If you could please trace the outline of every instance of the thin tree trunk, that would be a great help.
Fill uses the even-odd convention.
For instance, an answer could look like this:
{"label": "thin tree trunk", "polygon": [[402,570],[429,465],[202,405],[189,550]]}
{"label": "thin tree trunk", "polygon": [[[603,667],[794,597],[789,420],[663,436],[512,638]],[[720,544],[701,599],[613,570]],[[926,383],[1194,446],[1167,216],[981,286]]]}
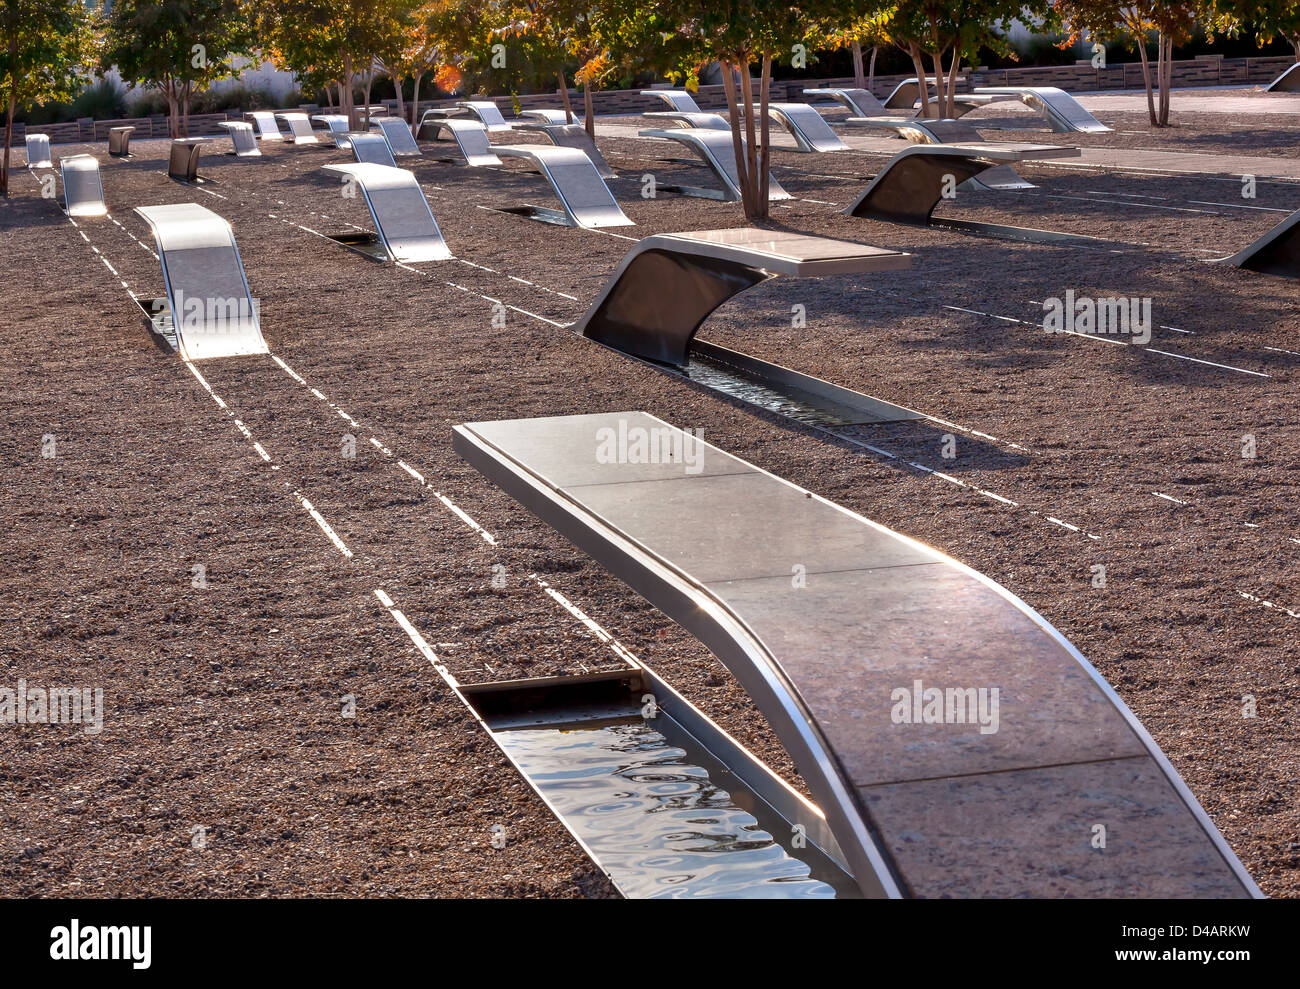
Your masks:
{"label": "thin tree trunk", "polygon": [[1142,32],[1136,32],[1137,47],[1140,57],[1147,100],[1150,124],[1154,127],[1158,125],[1153,92],[1153,85],[1149,60],[1146,48],[1146,37]]}
{"label": "thin tree trunk", "polygon": [[955,87],[961,60],[958,50],[954,45],[952,61],[949,69],[948,80],[948,97],[946,111],[948,117],[955,117]]}
{"label": "thin tree trunk", "polygon": [[770,170],[769,166],[770,154],[770,122],[768,110],[772,58],[765,54],[762,59],[760,81],[761,88],[759,113],[760,117],[760,153],[758,158],[759,172],[758,200],[761,207],[761,217],[766,218],[769,212]]}
{"label": "thin tree trunk", "polygon": [[866,88],[863,60],[863,55],[861,45],[859,41],[854,39],[851,46],[854,70],[854,74],[855,86],[860,89]]}
{"label": "thin tree trunk", "polygon": [[192,82],[186,82],[182,89],[182,111],[181,126],[182,136],[189,137],[188,126],[191,107],[191,100],[193,88]]}
{"label": "thin tree trunk", "polygon": [[352,84],[353,70],[352,57],[350,53],[345,53],[343,63],[343,74],[339,81],[340,91],[340,111],[348,116],[350,130],[355,124],[354,109],[352,95]]}
{"label": "thin tree trunk", "polygon": [[562,70],[556,70],[555,74],[558,84],[558,94],[560,95],[566,114],[566,124],[572,124],[574,121],[574,115],[566,81]]}
{"label": "thin tree trunk", "polygon": [[918,46],[909,42],[908,53],[912,60],[918,83],[919,93],[921,101],[919,114],[923,117],[933,116],[928,98],[928,83],[922,60],[922,55]]}
{"label": "thin tree trunk", "polygon": [[372,96],[372,88],[375,75],[372,62],[371,68],[367,73],[366,77],[364,119],[363,129],[368,131],[370,127],[370,108]]}
{"label": "thin tree trunk", "polygon": [[420,70],[414,75],[413,86],[413,99],[409,122],[412,129],[413,133],[418,129],[419,117],[419,92],[424,71]]}
{"label": "thin tree trunk", "polygon": [[394,85],[397,103],[398,115],[403,121],[406,117],[405,106],[403,98],[401,79],[396,72],[390,71],[389,76]]}
{"label": "thin tree trunk", "polygon": [[747,211],[747,219],[758,219],[765,215],[766,210],[762,210],[758,194],[760,184],[759,167],[759,136],[755,128],[754,96],[747,52],[744,62],[739,66],[740,76],[739,80],[743,106],[745,110],[747,175],[752,206],[752,211]]}
{"label": "thin tree trunk", "polygon": [[585,128],[589,137],[594,141],[595,137],[593,96],[592,89],[593,83],[589,78],[583,85],[584,98]]}
{"label": "thin tree trunk", "polygon": [[[944,84],[944,75],[942,67],[942,50],[931,55],[934,72],[936,94],[935,95],[935,115],[941,118],[945,116],[947,107],[946,88]],[[922,98],[929,102],[928,86],[923,79],[922,92]]]}
{"label": "thin tree trunk", "polygon": [[736,82],[731,61],[722,58],[721,63],[723,77],[724,91],[726,95],[733,142],[733,150],[742,197],[742,201],[747,217],[750,210],[748,185],[746,177],[747,162],[741,130]]}
{"label": "thin tree trunk", "polygon": [[876,61],[878,50],[878,46],[872,46],[869,63],[867,84],[866,88],[870,91],[874,86],[874,76]]}
{"label": "thin tree trunk", "polygon": [[8,197],[9,192],[9,179],[10,159],[13,128],[13,121],[16,104],[16,92],[11,84],[7,103],[4,136],[3,160],[0,166],[0,196]]}
{"label": "thin tree trunk", "polygon": [[1169,36],[1166,40],[1165,85],[1162,112],[1162,124],[1168,127],[1171,107],[1173,67],[1173,37]]}

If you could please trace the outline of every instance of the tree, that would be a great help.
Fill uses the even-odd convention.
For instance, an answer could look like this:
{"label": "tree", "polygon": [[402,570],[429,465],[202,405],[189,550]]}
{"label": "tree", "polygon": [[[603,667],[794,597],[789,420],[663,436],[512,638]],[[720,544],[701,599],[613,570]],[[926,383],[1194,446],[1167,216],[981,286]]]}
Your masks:
{"label": "tree", "polygon": [[1279,35],[1293,46],[1296,61],[1300,63],[1300,4],[1293,0],[1219,0],[1215,5],[1217,28],[1235,36],[1244,24],[1248,23],[1254,26],[1256,43],[1260,46],[1268,44]]}
{"label": "tree", "polygon": [[125,81],[157,87],[166,97],[169,109],[169,130],[173,138],[187,134],[190,103],[193,94],[220,79],[237,75],[236,57],[254,53],[249,19],[238,0],[116,0],[108,16],[106,41],[100,60],[101,71],[115,66]]}
{"label": "tree", "polygon": [[[1206,0],[1187,2],[1169,2],[1165,0],[1055,0],[1055,7],[1069,31],[1061,47],[1073,45],[1086,33],[1096,38],[1106,39],[1126,34],[1136,43],[1141,61],[1151,126],[1168,126],[1172,83],[1172,52],[1174,44],[1189,40],[1198,20],[1213,21],[1213,11]],[[1156,34],[1157,58],[1154,81],[1146,45],[1150,33]],[[1158,107],[1155,93],[1159,89]]]}
{"label": "tree", "polygon": [[5,103],[4,145],[0,163],[0,195],[8,196],[10,155],[14,116],[17,109],[58,99],[71,99],[84,76],[85,66],[92,56],[91,20],[79,0],[0,0],[0,81]]}

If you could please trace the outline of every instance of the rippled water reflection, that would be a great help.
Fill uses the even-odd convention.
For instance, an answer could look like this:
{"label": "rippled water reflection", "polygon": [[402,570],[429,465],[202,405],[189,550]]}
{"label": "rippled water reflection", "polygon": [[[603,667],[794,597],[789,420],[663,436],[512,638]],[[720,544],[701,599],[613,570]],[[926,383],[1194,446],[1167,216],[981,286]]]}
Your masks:
{"label": "rippled water reflection", "polygon": [[683,897],[834,898],[834,888],[810,876],[809,865],[793,857],[698,766],[690,763],[686,754],[639,718],[619,722],[512,730],[499,733],[498,738],[614,878],[625,895],[635,898]]}

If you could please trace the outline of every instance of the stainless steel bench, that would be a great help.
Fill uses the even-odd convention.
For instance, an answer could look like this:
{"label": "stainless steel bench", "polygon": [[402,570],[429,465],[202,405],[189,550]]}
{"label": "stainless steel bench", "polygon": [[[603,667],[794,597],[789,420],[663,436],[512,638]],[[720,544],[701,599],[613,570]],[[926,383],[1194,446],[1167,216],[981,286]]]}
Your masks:
{"label": "stainless steel bench", "polygon": [[757,467],[642,411],[463,424],[453,430],[454,450],[495,484],[697,638],[733,673],[780,739],[833,833],[842,862],[867,897],[1253,897],[1260,891],[1162,752],[1105,680],[1056,629],[1010,592],[956,560]]}
{"label": "stainless steel bench", "polygon": [[514,129],[540,133],[556,146],[572,148],[583,152],[592,162],[603,179],[617,178],[617,174],[608,163],[582,124],[575,123],[571,124],[536,121],[529,121],[514,125]]}
{"label": "stainless steel bench", "polygon": [[1259,272],[1295,278],[1300,277],[1300,210],[1297,210],[1237,254],[1220,260],[1238,267]]}
{"label": "stainless steel bench", "polygon": [[351,135],[349,142],[357,162],[385,165],[396,168],[396,162],[385,135],[379,134],[365,134],[360,133]]}
{"label": "stainless steel bench", "polygon": [[281,112],[274,115],[289,127],[292,141],[295,145],[318,144],[319,140],[312,127],[307,114],[299,112]]}
{"label": "stainless steel bench", "polygon": [[[679,185],[664,187],[688,195],[737,203],[743,199],[739,186],[739,175],[736,164],[733,137],[730,130],[680,128],[673,130],[641,130],[638,136],[675,141],[691,149],[702,159],[722,185],[721,190]],[[793,198],[769,172],[769,201],[777,201]]]}
{"label": "stainless steel bench", "polygon": [[1265,92],[1300,92],[1300,61],[1285,70],[1265,88]]}
{"label": "stainless steel bench", "polygon": [[102,216],[107,214],[98,159],[88,153],[60,158],[60,162],[65,206],[68,215],[77,217]]}
{"label": "stainless steel bench", "polygon": [[246,122],[223,121],[218,124],[229,133],[232,141],[232,153],[238,157],[258,157],[262,156],[252,125]]}
{"label": "stainless steel bench", "polygon": [[539,219],[587,228],[597,228],[633,225],[623,212],[591,160],[584,152],[574,148],[533,145],[494,145],[493,150],[498,156],[524,159],[534,165],[548,180],[562,205],[562,212],[531,207],[532,213]]}
{"label": "stainless steel bench", "polygon": [[388,259],[399,262],[412,263],[443,260],[452,256],[416,178],[407,170],[387,165],[370,163],[349,163],[323,165],[323,171],[351,177],[361,189],[375,225],[379,242]]}
{"label": "stainless steel bench", "polygon": [[495,103],[491,101],[460,101],[457,105],[473,114],[484,126],[489,133],[507,131],[512,130],[512,125],[506,121]]}
{"label": "stainless steel bench", "polygon": [[422,117],[418,133],[419,139],[436,141],[443,130],[451,135],[467,165],[474,167],[502,164],[490,142],[487,130],[481,122],[464,118],[434,115],[437,111],[429,110]]}
{"label": "stainless steel bench", "polygon": [[337,114],[320,114],[311,116],[312,120],[324,124],[328,130],[334,142],[336,149],[349,150],[351,146],[351,139],[352,135],[349,118],[345,115]]}
{"label": "stainless steel bench", "polygon": [[251,111],[247,115],[253,122],[257,129],[257,137],[260,142],[283,142],[283,137],[276,120],[276,114],[271,111]]}
{"label": "stainless steel bench", "polygon": [[108,129],[108,152],[111,157],[129,157],[130,138],[135,129],[135,126],[121,126]]}
{"label": "stainless steel bench", "polygon": [[262,336],[257,306],[252,297],[230,224],[220,216],[199,205],[190,203],[136,208],[135,212],[152,227],[166,289],[166,298],[154,302],[154,310],[161,316],[169,313],[176,335],[178,352],[186,361],[269,352]]}
{"label": "stainless steel bench", "polygon": [[[922,144],[969,144],[980,145],[985,142],[977,129],[966,121],[954,119],[938,119],[917,117],[905,118],[882,116],[851,117],[844,121],[845,126],[890,130],[913,143]],[[1025,180],[1007,164],[988,169],[965,183],[967,187],[999,190],[1034,189],[1033,184]]]}
{"label": "stainless steel bench", "polygon": [[654,235],[641,240],[631,249],[576,327],[579,334],[634,356],[679,366],[686,366],[692,340],[707,316],[735,295],[774,276],[813,277],[895,270],[911,267],[911,256],[902,252],[804,234],[744,227],[730,229]]}
{"label": "stainless steel bench", "polygon": [[41,133],[27,133],[25,137],[25,142],[27,165],[28,169],[41,168],[53,168],[51,157],[49,135]]}
{"label": "stainless steel bench", "polygon": [[768,103],[769,117],[782,125],[795,140],[799,151],[809,153],[822,153],[849,150],[814,107],[805,103]]}
{"label": "stainless steel bench", "polygon": [[409,126],[402,118],[385,116],[377,118],[375,122],[384,138],[387,142],[391,153],[395,157],[402,157],[406,156],[417,157],[422,154]]}
{"label": "stainless steel bench", "polygon": [[1060,133],[1069,132],[1100,133],[1113,130],[1098,120],[1078,103],[1071,95],[1056,87],[975,87],[974,96],[988,95],[1013,97],[1037,111],[1048,123],[1052,131]]}
{"label": "stainless steel bench", "polygon": [[198,169],[200,155],[203,145],[209,143],[213,139],[204,137],[174,138],[170,146],[168,165],[168,175],[174,179],[185,182],[199,182]]}
{"label": "stainless steel bench", "polygon": [[868,90],[853,88],[814,88],[803,90],[803,94],[809,96],[828,96],[850,111],[851,115],[858,117],[888,115],[890,111]]}

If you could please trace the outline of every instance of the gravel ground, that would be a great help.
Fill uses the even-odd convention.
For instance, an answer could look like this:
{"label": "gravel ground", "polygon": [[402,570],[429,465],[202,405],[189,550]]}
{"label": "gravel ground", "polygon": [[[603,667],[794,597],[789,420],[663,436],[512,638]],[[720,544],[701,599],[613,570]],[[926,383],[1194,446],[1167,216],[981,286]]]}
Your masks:
{"label": "gravel ground", "polygon": [[[1129,245],[1119,250],[1048,246],[859,220],[840,214],[885,157],[777,153],[777,175],[797,199],[772,210],[771,225],[914,251],[912,271],[801,282],[775,279],[721,308],[701,335],[944,420],[818,432],[587,343],[567,332],[629,246],[622,237],[537,224],[493,207],[553,203],[546,184],[514,162],[490,171],[421,160],[413,166],[457,260],[407,269],[379,265],[316,236],[370,220],[318,166],[348,158],[332,148],[271,148],[263,162],[206,154],[200,190],[165,177],[165,142],[136,141],[132,161],[109,160],[102,146],[57,146],[100,157],[112,218],[69,222],[27,174],[0,208],[4,360],[0,362],[0,596],[0,685],[103,687],[104,731],[15,725],[0,732],[0,872],[11,895],[378,896],[610,896],[613,890],[386,613],[373,591],[382,587],[464,683],[617,666],[616,656],[541,590],[539,579],[561,592],[797,786],[799,777],[753,704],[708,651],[463,464],[449,448],[454,423],[497,418],[640,408],[970,564],[1026,600],[1083,651],[1139,716],[1268,895],[1300,895],[1297,694],[1300,673],[1300,432],[1294,396],[1300,349],[1299,284],[1204,262],[1240,249],[1284,216],[1300,206],[1300,184],[1260,181],[1256,200],[1241,201],[1239,180],[1017,166],[1037,190],[961,195],[938,215],[1088,234]],[[232,221],[270,347],[307,385],[265,356],[203,363],[199,369],[228,412],[149,333],[132,297],[163,294],[148,228],[130,207],[196,201]],[[604,140],[632,235],[742,225],[738,206],[677,197],[640,198],[641,174],[693,185],[710,181],[661,141]],[[1240,121],[1176,111],[1177,129],[1151,134],[1133,114],[1107,117],[1117,132],[1072,142],[1267,155],[1294,151],[1294,131],[1266,116],[1256,144],[1242,138]],[[1042,299],[1076,295],[1150,297],[1156,329],[1147,348],[1042,333]],[[355,555],[341,557],[299,501],[306,497]],[[439,492],[496,537],[492,546],[448,509]],[[492,824],[507,824],[507,848],[491,848]],[[1242,695],[1257,697],[1258,717],[1241,717]],[[1045,139],[1029,132],[988,132],[995,139]],[[504,329],[493,325],[494,300],[508,305]],[[806,306],[807,326],[791,326],[793,304]],[[1255,436],[1256,458],[1241,457],[1243,435]],[[1106,588],[1092,587],[1093,565],[1106,567]]]}

